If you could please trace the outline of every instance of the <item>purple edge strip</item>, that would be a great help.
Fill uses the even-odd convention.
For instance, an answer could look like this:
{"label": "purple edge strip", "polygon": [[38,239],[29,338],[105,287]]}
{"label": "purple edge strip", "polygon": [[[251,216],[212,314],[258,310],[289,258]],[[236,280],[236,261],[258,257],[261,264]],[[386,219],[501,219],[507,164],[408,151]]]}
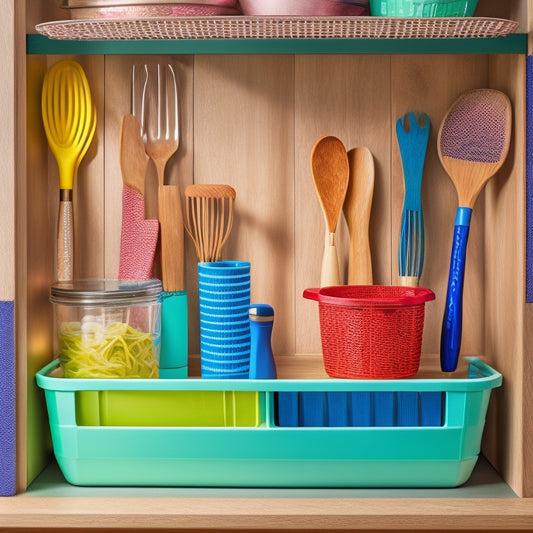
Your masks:
{"label": "purple edge strip", "polygon": [[16,398],[15,375],[15,353],[14,330],[14,301],[0,301],[0,308],[0,496],[10,496],[16,493],[16,418],[15,404]]}
{"label": "purple edge strip", "polygon": [[526,123],[526,129],[527,133],[526,138],[526,237],[526,303],[533,303],[533,56],[528,56],[527,61],[526,80],[527,78]]}

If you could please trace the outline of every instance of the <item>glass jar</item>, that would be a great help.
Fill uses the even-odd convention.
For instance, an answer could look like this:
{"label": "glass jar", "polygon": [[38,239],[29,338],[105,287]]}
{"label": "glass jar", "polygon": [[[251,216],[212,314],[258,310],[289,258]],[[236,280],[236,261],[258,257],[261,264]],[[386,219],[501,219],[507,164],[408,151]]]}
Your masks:
{"label": "glass jar", "polygon": [[50,299],[54,307],[55,337],[57,341],[56,349],[64,376],[68,378],[157,378],[159,373],[159,353],[161,328],[160,307],[161,281],[153,279],[146,281],[124,281],[104,279],[88,279],[57,282],[50,287]]}

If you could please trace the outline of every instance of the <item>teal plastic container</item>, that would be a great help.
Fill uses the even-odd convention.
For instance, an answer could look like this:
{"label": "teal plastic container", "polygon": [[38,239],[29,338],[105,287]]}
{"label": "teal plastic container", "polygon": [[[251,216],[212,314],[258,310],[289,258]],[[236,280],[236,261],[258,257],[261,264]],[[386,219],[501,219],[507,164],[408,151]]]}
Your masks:
{"label": "teal plastic container", "polygon": [[[455,487],[468,480],[477,461],[491,390],[501,384],[503,376],[477,358],[469,358],[468,378],[458,379],[360,380],[331,379],[310,380],[94,379],[65,379],[57,376],[58,361],[54,361],[37,373],[37,383],[45,392],[54,451],[60,468],[69,483],[87,486],[341,487]],[[431,423],[423,423],[421,411],[412,416],[412,408],[426,392],[438,404],[429,410]],[[306,398],[302,406],[304,419],[294,425],[289,404],[279,401],[287,393],[289,398]],[[373,399],[358,404],[366,421],[354,423],[347,414],[354,394]],[[339,402],[333,412],[345,413],[332,420],[324,414],[324,397]]]}
{"label": "teal plastic container", "polygon": [[370,0],[370,11],[372,16],[405,17],[473,17],[478,1],[479,0]]}

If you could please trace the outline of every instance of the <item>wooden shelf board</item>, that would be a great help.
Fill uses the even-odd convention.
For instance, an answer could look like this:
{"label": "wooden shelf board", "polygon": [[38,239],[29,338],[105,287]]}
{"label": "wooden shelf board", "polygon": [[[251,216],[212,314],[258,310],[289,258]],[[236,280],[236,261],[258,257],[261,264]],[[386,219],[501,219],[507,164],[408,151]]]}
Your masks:
{"label": "wooden shelf board", "polygon": [[230,527],[237,528],[339,529],[365,528],[412,529],[454,527],[499,530],[524,529],[533,525],[533,500],[517,498],[485,459],[480,458],[472,476],[464,486],[452,489],[326,489],[152,488],[76,487],[66,483],[55,462],[51,462],[25,493],[11,498],[0,499],[0,514],[4,526],[34,528],[75,527],[168,528],[183,529],[194,528],[217,529]]}

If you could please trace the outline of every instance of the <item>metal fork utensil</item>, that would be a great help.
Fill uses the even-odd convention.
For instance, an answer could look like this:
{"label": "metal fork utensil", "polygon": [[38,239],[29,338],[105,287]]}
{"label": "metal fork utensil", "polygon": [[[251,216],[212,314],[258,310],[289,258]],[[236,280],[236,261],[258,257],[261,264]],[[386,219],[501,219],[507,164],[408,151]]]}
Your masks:
{"label": "metal fork utensil", "polygon": [[[164,291],[183,291],[184,281],[184,231],[180,193],[178,185],[165,185],[165,169],[169,160],[179,148],[179,123],[178,92],[176,75],[172,64],[143,64],[140,81],[134,74],[133,92],[133,114],[139,118],[146,152],[156,167],[158,179],[158,213],[161,235],[161,261]],[[140,94],[136,87],[140,83]]]}
{"label": "metal fork utensil", "polygon": [[[186,378],[188,373],[188,312],[187,293],[184,289],[184,226],[179,186],[165,184],[165,169],[169,160],[179,147],[179,128],[178,91],[176,74],[171,64],[143,64],[141,78],[134,81],[133,113],[139,116],[146,152],[156,166],[158,178],[158,216],[160,225],[161,263],[163,288],[161,312],[161,340],[159,370],[159,378]],[[139,82],[141,91],[136,90]]]}

